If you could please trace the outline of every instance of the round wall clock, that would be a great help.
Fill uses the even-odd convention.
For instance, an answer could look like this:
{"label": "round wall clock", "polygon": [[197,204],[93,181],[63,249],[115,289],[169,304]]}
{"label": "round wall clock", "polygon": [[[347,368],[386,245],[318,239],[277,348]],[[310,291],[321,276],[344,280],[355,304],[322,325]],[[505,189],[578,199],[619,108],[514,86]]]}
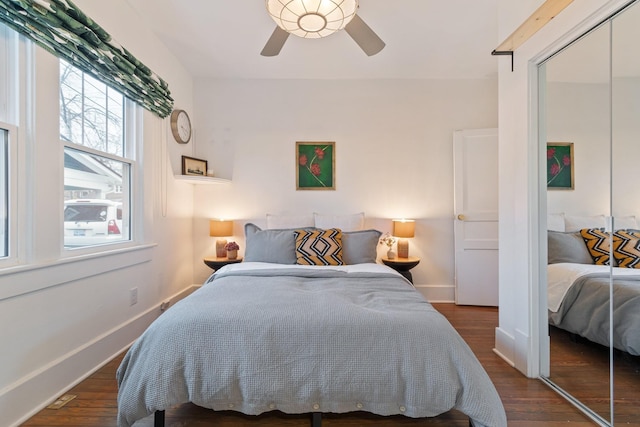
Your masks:
{"label": "round wall clock", "polygon": [[191,123],[188,115],[185,110],[175,109],[171,114],[170,119],[171,129],[173,136],[178,143],[184,144],[188,143],[191,137],[192,132]]}

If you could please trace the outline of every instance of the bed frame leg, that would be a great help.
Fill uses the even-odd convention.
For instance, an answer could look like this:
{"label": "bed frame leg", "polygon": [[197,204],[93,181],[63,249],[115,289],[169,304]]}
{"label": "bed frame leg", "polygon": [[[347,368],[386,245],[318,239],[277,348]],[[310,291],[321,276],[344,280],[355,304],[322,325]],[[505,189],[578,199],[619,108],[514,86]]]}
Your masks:
{"label": "bed frame leg", "polygon": [[317,413],[312,413],[311,424],[312,427],[321,427],[322,423],[322,413],[316,412]]}
{"label": "bed frame leg", "polygon": [[161,411],[156,411],[154,414],[154,427],[165,427],[165,411],[163,410]]}

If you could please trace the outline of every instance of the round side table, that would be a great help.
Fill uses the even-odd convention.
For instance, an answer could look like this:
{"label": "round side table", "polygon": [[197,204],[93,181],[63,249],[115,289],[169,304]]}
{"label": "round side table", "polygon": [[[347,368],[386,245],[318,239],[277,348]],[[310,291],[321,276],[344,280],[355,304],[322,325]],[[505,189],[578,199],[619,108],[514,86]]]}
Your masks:
{"label": "round side table", "polygon": [[390,267],[399,273],[413,284],[412,275],[410,270],[419,264],[421,258],[415,257],[401,258],[397,257],[393,259],[382,257],[382,262],[386,265]]}

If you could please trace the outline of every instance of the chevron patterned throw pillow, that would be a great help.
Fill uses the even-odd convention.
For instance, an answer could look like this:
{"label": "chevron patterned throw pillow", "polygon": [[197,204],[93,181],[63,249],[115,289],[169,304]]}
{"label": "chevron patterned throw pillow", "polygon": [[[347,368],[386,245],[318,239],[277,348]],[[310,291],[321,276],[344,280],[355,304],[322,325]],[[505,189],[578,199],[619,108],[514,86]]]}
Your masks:
{"label": "chevron patterned throw pillow", "polygon": [[635,268],[640,268],[640,231],[636,230],[618,230],[614,232],[613,242],[614,250],[614,256],[618,264],[618,267]]}
{"label": "chevron patterned throw pillow", "polygon": [[296,257],[296,264],[303,265],[343,265],[342,252],[342,230],[333,228],[325,230],[307,230],[301,229],[293,231],[295,235]]}
{"label": "chevron patterned throw pillow", "polygon": [[596,265],[609,265],[610,261],[610,243],[609,245],[610,234],[606,232],[601,228],[590,228],[588,229],[581,229],[580,233]]}

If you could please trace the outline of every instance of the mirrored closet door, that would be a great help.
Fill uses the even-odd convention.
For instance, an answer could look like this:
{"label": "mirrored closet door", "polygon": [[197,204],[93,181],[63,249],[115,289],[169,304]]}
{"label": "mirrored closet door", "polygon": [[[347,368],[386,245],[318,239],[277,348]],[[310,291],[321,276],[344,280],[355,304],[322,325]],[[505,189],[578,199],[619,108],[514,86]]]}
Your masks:
{"label": "mirrored closet door", "polygon": [[613,378],[613,417],[615,425],[640,425],[640,280],[633,278],[617,278],[630,270],[640,271],[640,184],[640,54],[640,1],[614,17],[611,22],[612,126],[612,201],[614,252],[618,267],[613,268],[612,307]]}
{"label": "mirrored closet door", "polygon": [[547,381],[600,425],[624,425],[638,422],[640,403],[640,220],[640,188],[638,184],[640,153],[640,60],[636,54],[640,40],[640,2],[630,2],[625,7],[541,64],[539,70],[540,125],[542,164],[546,166],[546,198],[541,202],[547,208],[547,263],[546,278],[549,354],[542,354],[540,359],[550,364],[541,367]]}
{"label": "mirrored closet door", "polygon": [[[605,233],[606,218],[610,216],[611,185],[610,66],[610,23],[606,22],[587,34],[545,62],[539,71],[546,77],[542,95],[546,137],[543,143],[546,163],[548,228],[548,304],[550,363],[548,379],[573,398],[586,405],[605,422],[610,422],[610,364],[608,323],[609,315],[609,267],[605,263],[608,240]],[[593,282],[572,284],[571,279],[584,271],[598,275]],[[592,250],[603,249],[597,266],[587,243],[591,243]],[[587,289],[599,297],[585,299]]]}

